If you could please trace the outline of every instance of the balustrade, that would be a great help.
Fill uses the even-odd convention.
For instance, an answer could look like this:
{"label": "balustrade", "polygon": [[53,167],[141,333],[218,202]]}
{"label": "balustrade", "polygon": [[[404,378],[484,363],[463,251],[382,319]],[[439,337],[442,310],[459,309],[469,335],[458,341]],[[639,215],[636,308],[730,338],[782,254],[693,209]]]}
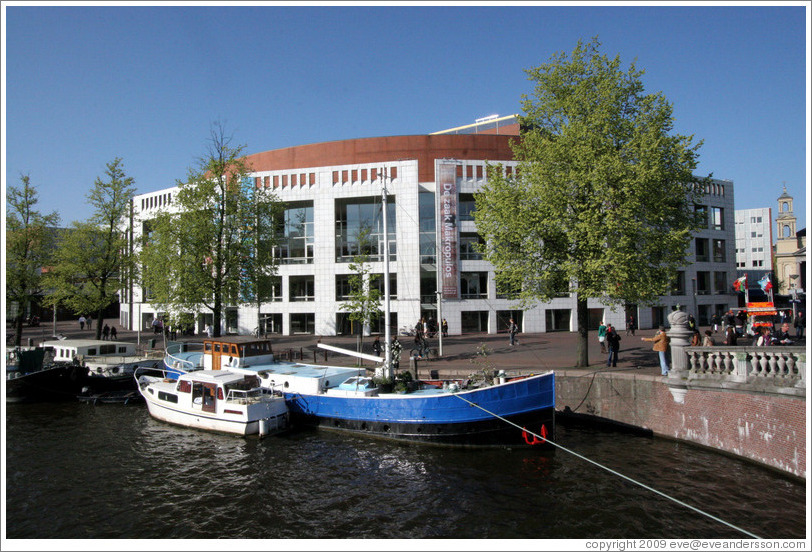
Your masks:
{"label": "balustrade", "polygon": [[687,380],[715,380],[720,382],[727,381],[748,384],[768,385],[777,388],[806,388],[806,356],[804,347],[783,346],[765,347],[687,347],[683,349],[687,357]]}

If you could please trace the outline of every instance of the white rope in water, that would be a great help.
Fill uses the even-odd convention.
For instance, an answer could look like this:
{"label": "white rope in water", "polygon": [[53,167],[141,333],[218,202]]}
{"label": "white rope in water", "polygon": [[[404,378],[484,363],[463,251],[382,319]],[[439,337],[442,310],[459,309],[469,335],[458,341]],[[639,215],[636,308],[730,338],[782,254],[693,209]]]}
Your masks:
{"label": "white rope in water", "polygon": [[680,500],[670,496],[647,485],[631,478],[575,452],[544,437],[536,434],[500,416],[461,396],[455,394],[453,395],[473,406],[515,427],[564,451],[611,473],[628,481],[676,503],[691,510],[756,539],[761,539],[761,537],[701,510]]}

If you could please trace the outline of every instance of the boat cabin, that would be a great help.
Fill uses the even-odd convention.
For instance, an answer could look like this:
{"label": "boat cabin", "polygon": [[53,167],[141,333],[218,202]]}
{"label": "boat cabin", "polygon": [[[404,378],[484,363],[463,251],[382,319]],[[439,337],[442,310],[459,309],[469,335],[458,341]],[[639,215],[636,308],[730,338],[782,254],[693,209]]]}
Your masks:
{"label": "boat cabin", "polygon": [[204,339],[203,344],[203,368],[209,370],[218,370],[226,368],[242,368],[262,363],[272,363],[274,359],[270,341],[246,336],[229,336],[227,337]]}
{"label": "boat cabin", "polygon": [[42,342],[39,346],[46,349],[52,349],[54,352],[54,361],[59,362],[70,363],[85,357],[112,356],[132,356],[136,354],[136,344],[127,342],[108,341],[104,340],[78,339],[67,339],[65,340],[55,340]]}

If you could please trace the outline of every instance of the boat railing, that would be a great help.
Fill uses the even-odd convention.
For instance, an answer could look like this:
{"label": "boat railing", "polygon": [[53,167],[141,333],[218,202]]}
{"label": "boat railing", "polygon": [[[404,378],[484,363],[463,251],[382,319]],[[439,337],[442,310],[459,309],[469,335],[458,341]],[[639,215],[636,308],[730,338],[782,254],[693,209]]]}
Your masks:
{"label": "boat railing", "polygon": [[[178,367],[186,371],[190,371],[202,367],[203,351],[203,343],[179,342],[172,342],[167,345],[164,356],[166,365],[171,366],[178,362]],[[181,353],[191,353],[195,354],[186,358],[182,358],[178,356]]]}
{"label": "boat railing", "polygon": [[236,404],[254,404],[274,395],[273,391],[269,389],[259,387],[247,390],[235,389],[228,389],[225,399],[226,402],[230,402]]}

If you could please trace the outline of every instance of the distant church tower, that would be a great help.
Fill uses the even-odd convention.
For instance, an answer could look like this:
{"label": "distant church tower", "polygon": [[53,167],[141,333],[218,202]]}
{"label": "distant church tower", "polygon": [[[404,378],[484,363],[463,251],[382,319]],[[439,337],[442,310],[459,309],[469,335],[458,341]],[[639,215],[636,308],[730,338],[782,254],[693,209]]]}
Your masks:
{"label": "distant church tower", "polygon": [[802,246],[796,234],[796,218],[793,212],[793,197],[788,194],[785,185],[782,194],[778,199],[778,215],[776,219],[777,226],[774,262],[775,274],[779,283],[777,292],[781,294],[788,294],[792,284],[796,284],[799,276],[799,267],[796,255]]}

